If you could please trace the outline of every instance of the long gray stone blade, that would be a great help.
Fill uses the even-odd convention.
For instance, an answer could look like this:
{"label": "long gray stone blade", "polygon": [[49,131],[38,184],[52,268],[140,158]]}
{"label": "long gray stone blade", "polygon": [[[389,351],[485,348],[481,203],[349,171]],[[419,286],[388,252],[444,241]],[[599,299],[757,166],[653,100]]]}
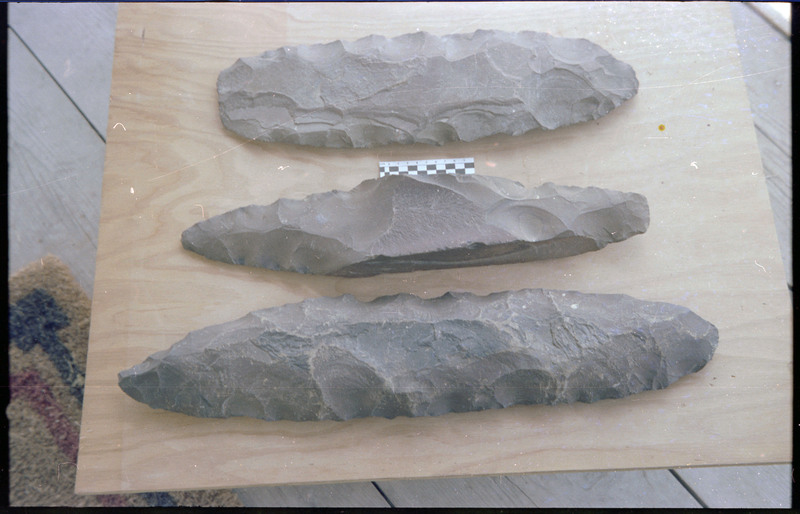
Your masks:
{"label": "long gray stone blade", "polygon": [[302,200],[281,199],[268,206],[250,205],[198,222],[181,234],[184,248],[221,262],[305,273],[358,277],[387,273],[521,262],[570,256],[603,248],[608,244],[645,232],[650,221],[647,199],[641,195],[591,187],[585,188],[547,184],[528,190],[519,183],[502,178],[474,175],[399,175],[364,181],[350,192],[334,191],[311,195]]}
{"label": "long gray stone blade", "polygon": [[647,390],[664,388],[685,375],[700,370],[711,358],[718,344],[718,329],[689,310],[672,304],[641,301],[625,295],[602,295],[537,289],[478,296],[467,293],[451,293],[428,301],[404,293],[363,303],[350,296],[317,298],[251,313],[241,319],[189,333],[183,340],[119,374],[119,386],[134,399],[152,407],[203,417],[245,416],[270,420],[343,420],[360,417],[428,416],[506,407],[519,404],[551,404],[619,398]]}
{"label": "long gray stone blade", "polygon": [[519,135],[537,128],[550,129],[599,118],[635,95],[639,86],[634,70],[589,40],[561,38],[530,31],[512,33],[495,30],[479,30],[473,33],[438,36],[422,31],[391,38],[374,35],[352,42],[342,41],[304,46],[282,47],[255,57],[242,58],[219,75],[217,86],[221,118],[225,128],[252,140],[330,147],[371,147],[393,143],[423,143],[439,145],[452,141],[470,141],[496,134]]}

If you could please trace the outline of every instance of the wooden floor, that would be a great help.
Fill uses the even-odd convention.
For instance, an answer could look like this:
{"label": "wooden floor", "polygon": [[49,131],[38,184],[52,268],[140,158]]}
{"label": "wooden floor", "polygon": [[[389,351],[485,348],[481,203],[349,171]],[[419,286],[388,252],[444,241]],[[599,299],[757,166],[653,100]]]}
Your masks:
{"label": "wooden floor", "polygon": [[[116,16],[117,4],[95,3],[91,4],[10,4],[8,17],[9,217],[9,269],[12,273],[47,254],[53,254],[69,265],[80,284],[92,296]],[[244,504],[255,506],[355,506],[592,507],[790,507],[792,466],[782,465],[524,475],[249,488],[237,491]],[[731,3],[739,49],[787,277],[791,288],[791,130],[789,24],[767,6]]]}

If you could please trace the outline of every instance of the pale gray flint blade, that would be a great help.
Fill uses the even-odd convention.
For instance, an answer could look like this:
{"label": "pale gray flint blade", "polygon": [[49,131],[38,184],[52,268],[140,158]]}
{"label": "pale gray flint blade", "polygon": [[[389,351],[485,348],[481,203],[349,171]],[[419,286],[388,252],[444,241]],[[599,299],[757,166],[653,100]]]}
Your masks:
{"label": "pale gray flint blade", "polygon": [[220,74],[217,83],[220,113],[224,127],[248,139],[325,147],[371,147],[393,143],[423,143],[439,145],[452,141],[470,141],[496,134],[520,135],[536,128],[550,129],[600,118],[635,95],[639,85],[633,68],[589,40],[562,38],[530,31],[512,33],[495,30],[479,30],[473,33],[438,36],[422,31],[391,38],[374,35],[352,42],[341,41],[305,46],[282,47],[254,57],[242,58]]}
{"label": "pale gray flint blade", "polygon": [[683,376],[700,370],[710,361],[718,343],[718,329],[685,307],[665,303],[647,302],[624,295],[605,295],[535,289],[478,296],[467,293],[450,293],[428,301],[404,293],[363,303],[348,295],[335,298],[322,297],[254,312],[240,319],[189,333],[183,340],[119,374],[119,385],[129,396],[152,407],[203,417],[244,416],[269,420],[343,420],[360,417],[433,416],[448,413],[500,408],[521,404],[554,404],[618,398],[648,390],[665,388]]}
{"label": "pale gray flint blade", "polygon": [[183,232],[182,243],[185,248],[211,259],[228,263],[304,273],[357,277],[388,273],[522,262],[571,256],[598,249],[646,231],[649,223],[649,210],[646,198],[642,195],[592,187],[586,188],[546,184],[529,190],[517,182],[502,178],[476,175],[399,175],[364,181],[350,192],[334,191],[310,195],[303,200],[281,199],[267,206],[252,205],[227,212],[197,223]]}

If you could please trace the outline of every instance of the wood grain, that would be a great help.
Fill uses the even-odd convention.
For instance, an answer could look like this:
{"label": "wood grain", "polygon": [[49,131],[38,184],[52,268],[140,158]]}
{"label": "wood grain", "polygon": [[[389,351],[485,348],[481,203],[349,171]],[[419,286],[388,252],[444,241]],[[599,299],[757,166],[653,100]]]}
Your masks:
{"label": "wood grain", "polygon": [[19,3],[9,10],[9,23],[30,48],[33,53],[42,60],[42,64],[101,136],[105,138],[108,113],[108,96],[111,80],[110,68],[96,63],[111,64],[113,52],[113,32],[96,28],[115,24],[117,3]]}
{"label": "wood grain", "polygon": [[[558,4],[557,17],[552,4],[469,4],[261,5],[121,5],[118,22],[93,317],[76,491],[85,493],[535,472],[646,468],[695,465],[786,462],[790,453],[791,354],[789,304],[759,156],[726,6],[707,4]],[[452,289],[480,293],[523,287],[544,287],[624,294],[685,305],[717,325],[722,336],[715,359],[703,370],[665,390],[590,405],[536,406],[428,418],[307,423],[268,423],[245,419],[209,420],[152,410],[126,397],[116,386],[116,372],[175,342],[191,330],[235,318],[256,309],[322,295],[352,293],[362,298],[405,291],[431,297]],[[349,151],[248,143],[224,131],[216,113],[215,83],[218,72],[239,57],[283,44],[358,37],[375,31],[391,35],[418,28],[444,33],[482,28],[529,29],[592,39],[635,67],[642,86],[636,99],[597,122],[515,138],[500,137],[439,148],[415,146]],[[182,251],[179,233],[197,220],[249,203],[350,187],[377,174],[378,160],[474,156],[478,172],[509,177],[533,186],[548,180],[642,192],[650,200],[652,221],[648,233],[592,254],[550,262],[351,279],[306,276],[220,265]]]}
{"label": "wood grain", "polygon": [[69,266],[77,281],[91,297],[93,287],[100,208],[101,180],[105,147],[103,142],[19,39],[13,31],[7,29],[9,50],[8,103],[8,131],[9,271],[13,273],[47,254],[53,254]]}

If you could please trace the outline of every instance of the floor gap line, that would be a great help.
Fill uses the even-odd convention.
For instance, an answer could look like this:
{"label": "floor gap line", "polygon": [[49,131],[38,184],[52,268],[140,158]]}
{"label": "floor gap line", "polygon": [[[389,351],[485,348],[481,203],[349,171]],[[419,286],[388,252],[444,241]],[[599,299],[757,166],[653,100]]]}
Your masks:
{"label": "floor gap line", "polygon": [[700,505],[703,509],[708,509],[709,507],[700,497],[677,472],[673,469],[669,469],[669,471],[673,476],[687,491]]}
{"label": "floor gap line", "polygon": [[39,58],[31,48],[10,24],[6,26],[12,32],[51,79],[85,120],[101,140],[106,144],[106,139],[92,122],[65,89],[57,79]]}
{"label": "floor gap line", "polygon": [[531,505],[532,506],[528,508],[540,508],[538,504],[527,494],[523,488],[516,483],[507,475],[502,476],[503,481],[509,484],[519,492],[519,493],[530,501]]}
{"label": "floor gap line", "polygon": [[[768,132],[757,123],[754,123],[754,125],[756,132],[765,138],[771,143],[782,153],[791,160],[792,154],[791,148],[787,149],[783,147],[780,143],[776,142]],[[759,151],[761,148],[759,145]]]}
{"label": "floor gap line", "polygon": [[396,507],[380,487],[375,481],[371,481],[371,483],[388,504],[390,508],[394,508]]}

